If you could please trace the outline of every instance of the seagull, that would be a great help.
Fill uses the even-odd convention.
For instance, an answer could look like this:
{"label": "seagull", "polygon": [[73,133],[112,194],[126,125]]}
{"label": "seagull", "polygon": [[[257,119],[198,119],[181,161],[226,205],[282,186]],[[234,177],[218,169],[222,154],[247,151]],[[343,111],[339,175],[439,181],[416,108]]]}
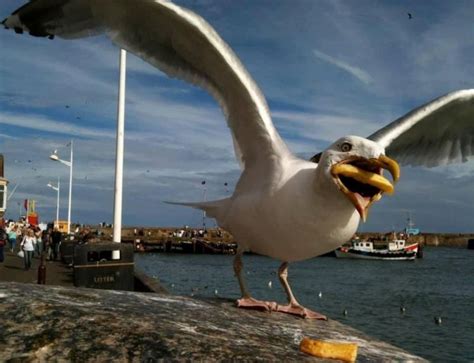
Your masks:
{"label": "seagull", "polygon": [[[242,63],[230,47],[203,18],[191,11],[165,0],[127,0],[105,1],[75,0],[36,0],[27,3],[2,22],[5,28],[39,37],[72,39],[106,33],[117,46],[135,54],[172,77],[178,78],[203,88],[212,94],[222,108],[233,138],[236,157],[243,171],[231,196],[220,200],[180,204],[204,210],[207,216],[215,218],[220,226],[232,233],[238,244],[233,266],[238,280],[242,297],[236,301],[239,307],[287,313],[306,318],[327,319],[324,315],[304,307],[296,300],[288,281],[288,263],[314,257],[331,251],[343,244],[355,233],[361,220],[365,221],[371,206],[385,194],[392,194],[400,173],[399,165],[432,166],[467,160],[474,152],[474,89],[451,92],[419,107],[367,137],[351,135],[338,138],[327,149],[308,160],[300,159],[291,152],[274,127],[265,97]],[[244,281],[242,255],[247,250],[279,260],[278,276],[287,296],[288,304],[257,300],[252,297]],[[392,174],[391,178],[383,174],[385,170]]]}

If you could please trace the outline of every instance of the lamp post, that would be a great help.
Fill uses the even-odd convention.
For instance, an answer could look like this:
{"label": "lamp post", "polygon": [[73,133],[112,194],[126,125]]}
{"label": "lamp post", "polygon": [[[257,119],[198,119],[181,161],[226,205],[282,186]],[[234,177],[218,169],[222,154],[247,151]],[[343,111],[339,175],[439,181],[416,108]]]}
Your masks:
{"label": "lamp post", "polygon": [[[203,198],[202,198],[205,203],[206,201],[206,195],[207,191],[206,182],[204,179],[201,183],[202,186],[203,184]],[[206,231],[206,212],[207,211],[203,210],[202,221],[204,231],[205,229]]]}
{"label": "lamp post", "polygon": [[69,167],[70,169],[69,188],[68,209],[68,218],[67,233],[70,234],[71,220],[71,215],[72,193],[72,186],[73,164],[73,140],[69,143],[70,149],[70,161],[68,161],[60,159],[58,155],[56,150],[50,155],[50,159],[54,161],[57,161]]}
{"label": "lamp post", "polygon": [[58,176],[58,181],[57,186],[53,185],[51,182],[46,185],[51,188],[56,191],[57,191],[57,199],[56,218],[56,222],[55,224],[56,228],[59,228],[59,210],[60,192],[60,179]]}

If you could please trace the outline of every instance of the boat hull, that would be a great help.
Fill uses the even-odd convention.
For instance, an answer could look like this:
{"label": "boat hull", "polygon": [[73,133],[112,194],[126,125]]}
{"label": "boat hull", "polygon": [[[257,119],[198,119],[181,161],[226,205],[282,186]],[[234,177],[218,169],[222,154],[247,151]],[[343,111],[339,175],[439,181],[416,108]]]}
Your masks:
{"label": "boat hull", "polygon": [[349,248],[347,249],[337,249],[335,252],[337,258],[344,258],[376,260],[395,260],[393,261],[402,260],[415,260],[416,256],[416,251],[390,251],[384,252],[375,251],[377,252],[360,251],[354,250]]}

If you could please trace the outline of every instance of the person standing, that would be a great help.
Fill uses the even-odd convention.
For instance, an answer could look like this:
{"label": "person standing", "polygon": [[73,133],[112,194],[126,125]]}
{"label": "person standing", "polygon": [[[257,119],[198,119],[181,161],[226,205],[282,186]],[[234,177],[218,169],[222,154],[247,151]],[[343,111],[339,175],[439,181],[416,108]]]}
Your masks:
{"label": "person standing", "polygon": [[36,239],[33,230],[29,229],[28,229],[25,234],[21,243],[21,247],[24,252],[24,256],[25,270],[29,270],[31,267],[31,265],[33,254],[35,250]]}
{"label": "person standing", "polygon": [[60,231],[59,231],[57,227],[55,227],[53,232],[52,233],[51,237],[52,245],[52,249],[53,257],[52,255],[53,260],[57,260],[58,256],[58,251],[59,245],[61,241],[62,235]]}
{"label": "person standing", "polygon": [[8,238],[11,252],[14,252],[16,244],[17,238],[16,226],[14,224],[8,231],[7,229]]}
{"label": "person standing", "polygon": [[36,240],[35,250],[38,258],[40,258],[43,252],[42,232],[39,227],[35,227],[34,232],[34,233]]}
{"label": "person standing", "polygon": [[44,251],[46,256],[46,260],[50,260],[52,256],[52,245],[51,236],[52,230],[49,226],[49,228],[43,232],[42,238]]}
{"label": "person standing", "polygon": [[3,227],[0,227],[0,262],[1,264],[4,260],[4,246],[7,244],[8,236],[6,232]]}

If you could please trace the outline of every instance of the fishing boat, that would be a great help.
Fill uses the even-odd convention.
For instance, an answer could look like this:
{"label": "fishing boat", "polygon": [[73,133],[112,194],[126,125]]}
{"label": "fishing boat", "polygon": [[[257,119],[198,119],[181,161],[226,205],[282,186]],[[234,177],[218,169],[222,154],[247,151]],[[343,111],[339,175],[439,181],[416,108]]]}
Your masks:
{"label": "fishing boat", "polygon": [[361,259],[384,260],[414,260],[417,256],[419,245],[418,243],[407,244],[406,240],[401,238],[396,238],[395,233],[394,238],[387,240],[361,240],[358,238],[354,238],[351,242],[349,246],[342,246],[335,251],[337,258],[352,258]]}

